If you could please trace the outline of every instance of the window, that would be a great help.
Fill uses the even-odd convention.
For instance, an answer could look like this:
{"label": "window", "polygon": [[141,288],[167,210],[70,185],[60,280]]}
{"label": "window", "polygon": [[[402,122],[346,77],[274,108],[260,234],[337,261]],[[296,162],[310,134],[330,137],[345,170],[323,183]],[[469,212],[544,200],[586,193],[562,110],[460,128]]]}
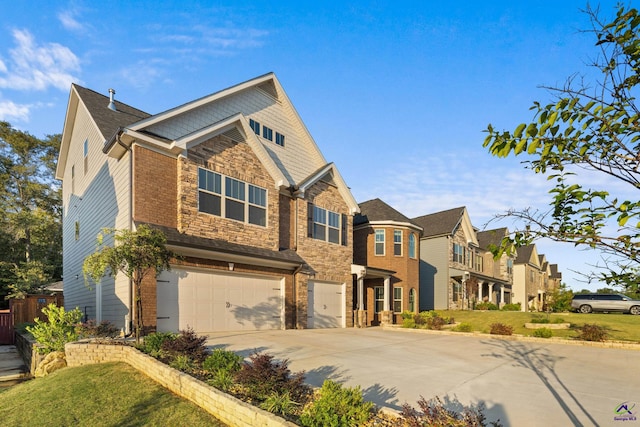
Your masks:
{"label": "window", "polygon": [[402,256],[402,231],[400,230],[394,230],[394,256]]}
{"label": "window", "polygon": [[79,221],[75,221],[75,239],[76,241],[79,240],[80,234],[80,225]]}
{"label": "window", "polygon": [[262,226],[266,226],[266,189],[229,177],[224,177],[220,174],[201,168],[198,172],[199,203],[198,208],[201,212]]}
{"label": "window", "polygon": [[475,256],[475,270],[481,272],[483,271],[483,260],[482,256],[476,253]]}
{"label": "window", "polygon": [[83,164],[84,166],[83,173],[86,174],[88,170],[88,140],[87,138],[84,142],[83,147]]}
{"label": "window", "polygon": [[453,262],[457,262],[463,264],[464,264],[464,247],[458,244],[454,243],[453,250],[454,250],[453,257]]}
{"label": "window", "polygon": [[276,144],[281,146],[284,147],[285,143],[285,137],[284,135],[279,133],[280,132],[276,132],[276,138],[275,142]]}
{"label": "window", "polygon": [[507,262],[507,274],[511,275],[513,272],[513,261],[512,259],[508,259]]}
{"label": "window", "polygon": [[254,132],[256,135],[260,135],[260,123],[252,119],[250,119],[249,122],[251,128]]}
{"label": "window", "polygon": [[462,301],[462,284],[456,281],[453,281],[453,294],[452,298],[454,302],[457,302]]}
{"label": "window", "polygon": [[396,313],[401,313],[402,311],[402,291],[403,289],[399,287],[395,287],[393,291],[393,312]]}
{"label": "window", "polygon": [[385,230],[383,229],[379,229],[375,230],[375,255],[380,256],[386,255],[385,254]]}
{"label": "window", "polygon": [[374,290],[374,307],[375,313],[379,313],[383,311],[384,309],[384,288],[382,287],[375,287]]}
{"label": "window", "polygon": [[308,232],[308,236],[319,240],[323,240],[332,243],[346,245],[346,216],[314,205],[309,202],[308,211],[309,220]]}
{"label": "window", "polygon": [[409,294],[409,311],[414,312],[416,311],[415,308],[416,292],[414,288],[411,288]]}
{"label": "window", "polygon": [[272,129],[267,127],[268,126],[263,126],[263,132],[262,136],[266,139],[272,141],[273,139],[273,133]]}
{"label": "window", "polygon": [[408,246],[409,252],[409,257],[412,258],[416,258],[416,242],[415,235],[414,233],[410,233],[409,238],[409,242]]}

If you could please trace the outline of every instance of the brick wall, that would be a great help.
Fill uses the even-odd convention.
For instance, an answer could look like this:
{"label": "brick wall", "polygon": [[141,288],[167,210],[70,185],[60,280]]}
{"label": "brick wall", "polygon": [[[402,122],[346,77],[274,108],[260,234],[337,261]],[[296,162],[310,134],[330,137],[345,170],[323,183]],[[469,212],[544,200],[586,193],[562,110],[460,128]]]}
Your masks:
{"label": "brick wall", "polygon": [[174,369],[166,365],[128,345],[108,345],[85,342],[74,342],[65,344],[65,353],[68,367],[74,367],[98,363],[119,362],[124,362],[135,368],[177,395],[193,402],[229,426],[264,426],[268,427],[285,426],[294,427],[294,424],[215,389],[189,375]]}
{"label": "brick wall", "polygon": [[134,220],[172,227],[177,227],[177,159],[134,145],[134,211],[133,216]]}

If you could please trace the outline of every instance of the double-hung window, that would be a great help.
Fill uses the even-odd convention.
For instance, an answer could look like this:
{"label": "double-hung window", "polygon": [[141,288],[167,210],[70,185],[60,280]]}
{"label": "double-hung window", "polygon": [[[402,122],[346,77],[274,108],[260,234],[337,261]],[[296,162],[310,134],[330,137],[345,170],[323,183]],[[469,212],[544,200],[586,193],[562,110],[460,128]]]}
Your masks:
{"label": "double-hung window", "polygon": [[86,174],[88,170],[88,140],[87,138],[84,142],[83,147],[83,174]]}
{"label": "double-hung window", "polygon": [[375,232],[375,255],[380,256],[384,256],[385,254],[385,230],[383,229],[376,229]]}
{"label": "double-hung window", "polygon": [[402,311],[402,288],[400,287],[395,287],[393,290],[393,312],[396,313],[401,313]]}
{"label": "double-hung window", "polygon": [[409,250],[409,257],[412,258],[416,258],[416,241],[415,234],[410,232],[409,237],[409,242],[408,246]]}
{"label": "double-hung window", "polygon": [[380,287],[376,286],[375,288],[374,286],[374,307],[375,313],[379,313],[383,311],[384,309],[384,288],[380,286]]}
{"label": "double-hung window", "polygon": [[402,231],[400,230],[394,230],[394,256],[402,256]]}
{"label": "double-hung window", "polygon": [[346,235],[347,223],[346,216],[314,205],[310,203],[308,205],[308,236],[315,239],[322,240],[332,243],[338,244],[347,245]]}
{"label": "double-hung window", "polygon": [[454,253],[453,254],[453,262],[457,262],[459,263],[464,264],[464,249],[465,249],[462,245],[456,244],[454,242],[453,249]]}
{"label": "double-hung window", "polygon": [[226,218],[266,227],[266,211],[267,195],[265,189],[233,178],[227,177],[212,171],[200,168],[198,172],[198,210],[202,212]]}
{"label": "double-hung window", "polygon": [[266,126],[263,126],[263,138],[268,139],[266,140],[272,141],[273,139],[273,130],[270,128]]}

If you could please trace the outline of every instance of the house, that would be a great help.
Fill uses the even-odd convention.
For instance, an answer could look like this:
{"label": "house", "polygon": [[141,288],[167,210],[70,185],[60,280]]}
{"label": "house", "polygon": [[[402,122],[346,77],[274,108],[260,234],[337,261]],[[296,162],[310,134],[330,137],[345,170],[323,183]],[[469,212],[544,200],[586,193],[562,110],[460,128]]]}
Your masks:
{"label": "house", "polygon": [[546,298],[549,292],[558,287],[561,281],[562,275],[558,270],[557,264],[550,264],[547,260],[545,254],[538,254],[536,244],[532,244],[518,248],[518,254],[514,264],[514,281],[513,285],[514,293],[513,303],[520,303],[522,311],[539,311],[544,309]]}
{"label": "house", "polygon": [[75,84],[71,86],[56,174],[63,183],[63,258],[65,307],[80,307],[90,318],[109,321],[129,333],[134,315],[134,296],[130,281],[125,276],[105,277],[100,283],[87,285],[83,279],[82,261],[95,250],[95,238],[102,228],[134,230],[143,223],[159,229],[166,234],[169,248],[177,254],[170,270],[144,280],[142,291],[142,318],[149,330],[176,331],[190,327],[199,333],[228,330],[346,327],[353,325],[352,253],[353,217],[360,210],[334,163],[327,162],[274,74],[269,73],[154,115],[115,100],[115,90],[106,96]]}
{"label": "house", "polygon": [[417,313],[419,297],[419,240],[423,229],[405,216],[378,198],[360,204],[360,213],[354,217],[354,267],[353,265],[355,297],[356,325],[360,327],[396,323],[402,323],[401,312],[406,311]]}
{"label": "house", "polygon": [[498,242],[507,232],[506,228],[479,232],[472,224],[467,210],[464,206],[411,219],[424,229],[420,242],[420,310],[449,309],[472,309],[474,301],[491,302],[500,306],[511,301],[512,258],[504,254],[498,261],[493,259],[489,246]]}

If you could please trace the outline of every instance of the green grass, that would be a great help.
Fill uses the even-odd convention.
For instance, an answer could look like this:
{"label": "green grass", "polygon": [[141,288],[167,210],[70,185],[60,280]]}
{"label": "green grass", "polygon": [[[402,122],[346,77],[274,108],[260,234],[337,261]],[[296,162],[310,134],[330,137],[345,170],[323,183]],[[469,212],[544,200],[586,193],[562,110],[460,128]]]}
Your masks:
{"label": "green grass", "polygon": [[[609,340],[640,342],[640,316],[617,313],[594,313],[590,314],[570,313],[551,313],[552,324],[556,318],[561,318],[572,325],[570,330],[553,330],[553,336],[570,339],[578,336],[578,328],[587,323],[599,325],[607,329]],[[457,323],[463,322],[471,324],[475,332],[489,333],[490,324],[500,322],[514,327],[514,334],[533,336],[533,330],[524,328],[524,323],[529,323],[534,316],[538,316],[543,313],[534,313],[499,311],[459,311],[437,310],[441,316],[453,317]]]}
{"label": "green grass", "polygon": [[21,426],[70,426],[75,425],[90,426],[224,426],[224,424],[196,405],[173,394],[127,364],[121,363],[107,363],[59,370],[46,377],[23,382],[7,390],[0,392],[0,418],[2,425]]}

